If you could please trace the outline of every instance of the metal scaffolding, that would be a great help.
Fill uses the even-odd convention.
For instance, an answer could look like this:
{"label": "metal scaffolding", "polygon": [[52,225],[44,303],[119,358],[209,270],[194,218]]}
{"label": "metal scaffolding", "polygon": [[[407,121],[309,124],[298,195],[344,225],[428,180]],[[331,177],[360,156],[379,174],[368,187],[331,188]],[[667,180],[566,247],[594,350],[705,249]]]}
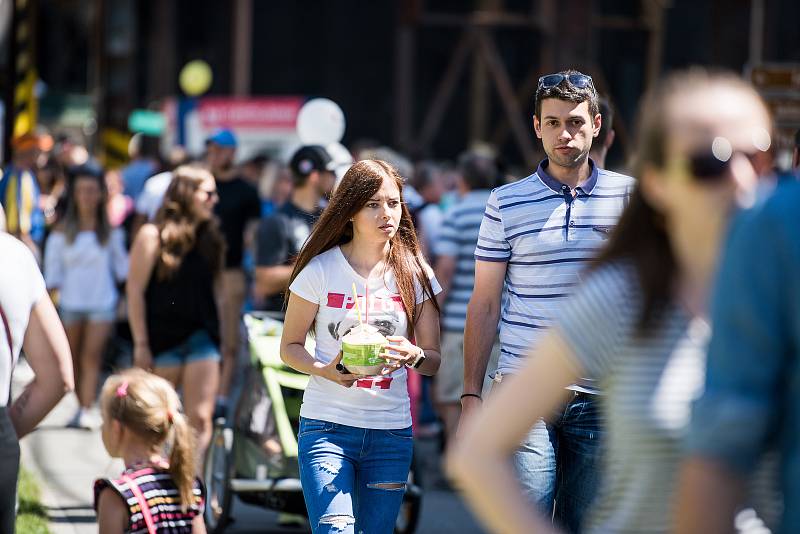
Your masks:
{"label": "metal scaffolding", "polygon": [[[396,46],[395,145],[413,154],[426,154],[439,132],[445,113],[451,104],[457,85],[466,71],[470,69],[468,122],[469,126],[468,143],[489,142],[499,146],[510,135],[528,165],[536,165],[537,154],[532,141],[530,124],[523,113],[526,101],[534,93],[540,73],[554,71],[561,65],[569,65],[592,73],[601,92],[608,86],[596,62],[591,47],[597,30],[645,30],[648,34],[647,63],[644,82],[649,87],[659,76],[663,46],[663,17],[669,0],[640,0],[641,8],[638,17],[608,16],[595,13],[595,0],[572,0],[567,3],[558,3],[554,0],[533,0],[528,15],[508,11],[503,0],[475,0],[476,8],[469,14],[436,13],[427,11],[422,0],[401,0]],[[459,28],[461,34],[454,47],[449,61],[426,108],[419,127],[414,126],[415,54],[418,33],[429,29],[446,27]],[[541,44],[537,53],[531,53],[530,69],[522,82],[515,87],[504,59],[497,46],[495,33],[510,28],[528,28],[539,35]],[[490,116],[491,97],[490,85],[496,90],[503,113],[493,122]],[[623,147],[627,142],[626,127],[620,120],[618,136]]]}

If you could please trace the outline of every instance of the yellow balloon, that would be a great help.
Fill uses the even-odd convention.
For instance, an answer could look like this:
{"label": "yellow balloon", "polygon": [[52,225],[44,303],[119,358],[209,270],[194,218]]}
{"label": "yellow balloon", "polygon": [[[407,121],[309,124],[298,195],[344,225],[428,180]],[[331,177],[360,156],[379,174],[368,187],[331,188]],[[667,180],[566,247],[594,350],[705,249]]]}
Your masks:
{"label": "yellow balloon", "polygon": [[204,93],[210,88],[213,77],[211,68],[204,60],[194,60],[187,63],[182,69],[179,76],[179,83],[182,90],[189,96],[198,96]]}

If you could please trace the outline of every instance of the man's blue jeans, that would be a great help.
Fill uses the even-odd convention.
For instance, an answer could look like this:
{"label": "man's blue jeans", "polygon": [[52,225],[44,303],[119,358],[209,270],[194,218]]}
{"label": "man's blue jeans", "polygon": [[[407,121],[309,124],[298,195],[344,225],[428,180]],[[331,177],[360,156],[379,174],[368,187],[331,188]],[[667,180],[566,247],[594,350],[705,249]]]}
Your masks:
{"label": "man's blue jeans", "polygon": [[596,493],[600,476],[600,455],[601,419],[599,402],[594,395],[569,391],[570,399],[546,424],[542,419],[533,427],[514,456],[514,463],[521,483],[530,502],[537,502],[549,517],[552,513],[556,523],[571,533],[580,532],[584,517]]}
{"label": "man's blue jeans", "polygon": [[314,533],[341,533],[390,534],[393,530],[404,493],[412,458],[413,444],[411,427],[395,430],[379,430],[359,428],[313,419],[301,418],[298,436],[300,476],[310,523]]}

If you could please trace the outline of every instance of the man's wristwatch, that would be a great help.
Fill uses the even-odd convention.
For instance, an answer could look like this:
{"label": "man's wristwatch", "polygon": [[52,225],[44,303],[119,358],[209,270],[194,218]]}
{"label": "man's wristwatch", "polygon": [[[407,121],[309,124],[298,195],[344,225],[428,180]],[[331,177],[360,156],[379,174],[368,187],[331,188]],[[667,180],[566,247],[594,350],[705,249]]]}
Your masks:
{"label": "man's wristwatch", "polygon": [[420,349],[420,352],[409,366],[415,369],[418,369],[424,362],[426,358],[425,354],[423,349]]}

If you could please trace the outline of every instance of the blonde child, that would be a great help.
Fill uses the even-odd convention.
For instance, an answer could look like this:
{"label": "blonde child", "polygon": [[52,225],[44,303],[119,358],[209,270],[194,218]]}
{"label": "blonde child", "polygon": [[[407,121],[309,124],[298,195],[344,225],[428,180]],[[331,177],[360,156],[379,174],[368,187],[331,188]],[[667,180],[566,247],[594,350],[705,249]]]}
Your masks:
{"label": "blonde child", "polygon": [[[124,459],[126,468],[118,479],[100,479],[95,482],[94,491],[99,531],[105,533],[145,532],[149,534],[164,533],[206,533],[203,518],[205,491],[201,481],[195,477],[194,434],[181,410],[180,400],[171,385],[164,379],[140,369],[131,369],[107,378],[101,394],[101,407],[103,419],[102,436],[104,445],[110,455]],[[168,448],[169,454],[168,460],[164,455]]]}

